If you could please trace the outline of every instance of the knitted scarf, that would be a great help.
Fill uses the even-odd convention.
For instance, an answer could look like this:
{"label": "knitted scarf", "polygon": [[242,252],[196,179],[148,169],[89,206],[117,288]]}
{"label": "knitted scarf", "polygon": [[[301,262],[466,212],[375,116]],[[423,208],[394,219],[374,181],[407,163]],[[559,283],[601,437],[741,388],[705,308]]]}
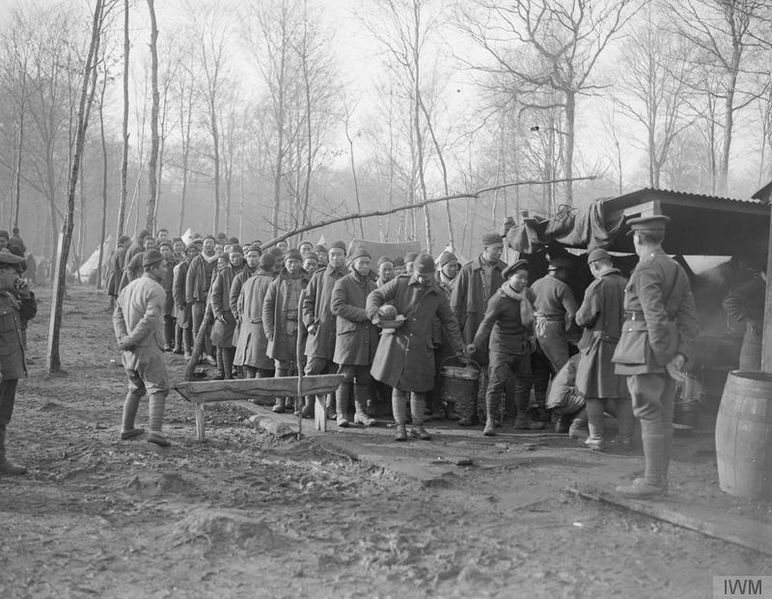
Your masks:
{"label": "knitted scarf", "polygon": [[500,287],[499,292],[503,295],[520,303],[520,310],[521,322],[526,329],[530,329],[533,325],[535,320],[533,308],[530,301],[527,296],[527,287],[520,293],[516,292],[509,282],[506,282]]}

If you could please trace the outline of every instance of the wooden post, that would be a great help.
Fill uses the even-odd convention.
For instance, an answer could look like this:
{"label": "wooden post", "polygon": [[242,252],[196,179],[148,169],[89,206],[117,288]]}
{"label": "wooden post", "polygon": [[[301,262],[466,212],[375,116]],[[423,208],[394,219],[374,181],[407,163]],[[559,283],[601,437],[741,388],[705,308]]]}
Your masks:
{"label": "wooden post", "polygon": [[[761,371],[765,373],[772,373],[772,287],[769,283],[770,278],[772,278],[772,208],[770,214],[770,223],[766,275],[767,279],[765,303],[764,321],[764,325],[762,346]],[[770,205],[769,198],[767,198],[767,204]]]}
{"label": "wooden post", "polygon": [[51,372],[52,351],[53,341],[55,334],[56,310],[57,306],[61,304],[59,296],[60,287],[58,283],[60,274],[61,264],[60,257],[63,249],[64,239],[64,231],[62,230],[59,234],[56,254],[55,271],[53,279],[53,296],[51,302],[51,313],[49,325],[49,330],[47,346],[47,371]]}

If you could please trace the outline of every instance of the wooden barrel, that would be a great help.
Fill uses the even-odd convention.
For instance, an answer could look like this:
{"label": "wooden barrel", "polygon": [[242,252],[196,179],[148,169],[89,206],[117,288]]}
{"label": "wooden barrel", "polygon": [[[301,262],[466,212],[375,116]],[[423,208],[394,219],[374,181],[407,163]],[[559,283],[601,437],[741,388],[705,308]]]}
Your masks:
{"label": "wooden barrel", "polygon": [[715,432],[716,449],[719,483],[721,490],[735,496],[751,499],[772,499],[772,375],[764,373],[733,371],[728,374],[717,417]]}

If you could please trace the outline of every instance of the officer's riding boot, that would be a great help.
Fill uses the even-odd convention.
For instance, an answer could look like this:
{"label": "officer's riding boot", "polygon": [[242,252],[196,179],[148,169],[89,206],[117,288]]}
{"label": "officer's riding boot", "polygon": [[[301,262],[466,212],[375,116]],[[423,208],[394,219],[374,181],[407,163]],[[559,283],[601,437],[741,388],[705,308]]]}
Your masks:
{"label": "officer's riding boot", "polygon": [[629,485],[617,486],[616,491],[622,495],[634,498],[643,498],[664,495],[667,491],[666,472],[667,468],[666,461],[669,453],[666,447],[666,436],[663,422],[659,420],[642,420],[641,425],[642,440],[645,462],[645,477],[637,478]]}
{"label": "officer's riding boot", "polygon": [[407,441],[406,422],[407,418],[406,411],[406,406],[407,400],[406,393],[398,390],[395,388],[392,392],[392,397],[391,397],[393,417],[396,425],[396,432],[395,441]]}
{"label": "officer's riding boot", "polygon": [[142,435],[145,431],[141,428],[135,428],[135,419],[140,399],[141,396],[135,392],[129,391],[126,396],[123,407],[121,440],[128,440]]}
{"label": "officer's riding boot", "polygon": [[495,436],[495,415],[498,405],[497,397],[490,393],[487,393],[485,398],[486,402],[486,420],[483,434],[486,436]]}
{"label": "officer's riding boot", "polygon": [[353,390],[354,396],[354,404],[355,408],[354,423],[364,425],[365,427],[374,426],[376,423],[375,419],[369,416],[366,411],[366,407],[369,395],[367,385],[354,384]]}
{"label": "officer's riding boot", "polygon": [[595,398],[586,398],[586,409],[588,420],[589,435],[583,444],[594,451],[601,451],[605,448],[603,437],[603,404],[602,400]]}
{"label": "officer's riding boot", "polygon": [[27,468],[13,464],[6,459],[5,443],[6,435],[6,431],[4,428],[0,430],[0,475],[22,475],[27,473]]}
{"label": "officer's riding boot", "polygon": [[422,440],[430,440],[431,437],[423,426],[425,405],[425,394],[412,392],[410,399],[410,403],[412,420],[411,435]]}
{"label": "officer's riding boot", "polygon": [[336,420],[338,427],[345,428],[349,426],[348,413],[351,390],[351,382],[345,381],[340,384],[337,390],[337,401],[336,408],[337,418]]}

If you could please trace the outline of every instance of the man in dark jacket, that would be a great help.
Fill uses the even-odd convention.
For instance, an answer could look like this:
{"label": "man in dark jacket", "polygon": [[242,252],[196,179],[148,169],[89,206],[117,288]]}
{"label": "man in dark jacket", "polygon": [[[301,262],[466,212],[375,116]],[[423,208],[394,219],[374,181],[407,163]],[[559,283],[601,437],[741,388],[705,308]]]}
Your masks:
{"label": "man in dark jacket", "polygon": [[723,302],[722,305],[728,317],[733,320],[744,325],[745,329],[739,360],[739,369],[745,371],[760,371],[761,365],[762,343],[764,320],[766,289],[766,273],[760,270],[753,278],[730,293]]}
{"label": "man in dark jacket", "polygon": [[114,309],[114,302],[118,295],[123,274],[123,267],[127,248],[131,242],[131,238],[127,236],[121,236],[117,245],[108,259],[108,272],[106,284],[105,286],[110,299],[108,308],[111,313]]}
{"label": "man in dark jacket", "polygon": [[399,314],[405,317],[403,325],[398,328],[385,330],[380,339],[371,371],[374,378],[392,387],[392,409],[397,429],[396,441],[407,440],[406,421],[406,402],[409,393],[412,422],[411,435],[420,439],[427,440],[431,438],[423,426],[425,407],[425,394],[434,386],[433,317],[437,316],[446,332],[453,351],[460,356],[468,355],[446,295],[437,285],[434,274],[435,267],[432,255],[422,253],[416,257],[412,275],[401,275],[370,293],[367,300],[366,315],[378,325],[382,317],[382,307],[387,303],[393,305]]}
{"label": "man in dark jacket", "polygon": [[486,312],[473,341],[468,348],[473,353],[485,347],[489,347],[489,379],[486,395],[486,422],[483,434],[487,436],[495,435],[495,416],[500,410],[501,400],[508,377],[512,374],[516,375],[515,400],[517,411],[515,429],[538,429],[542,423],[532,422],[528,410],[531,371],[530,360],[534,321],[533,301],[535,294],[527,287],[528,277],[528,266],[526,260],[519,260],[502,271],[506,281],[490,299]]}
{"label": "man in dark jacket", "polygon": [[234,332],[236,327],[236,320],[231,310],[230,299],[230,293],[233,281],[244,267],[244,259],[242,246],[236,244],[229,245],[228,264],[217,273],[211,288],[211,306],[214,318],[211,334],[212,345],[216,348],[217,374],[215,379],[231,379],[235,354]]}
{"label": "man in dark jacket", "polygon": [[366,303],[369,293],[377,287],[370,277],[371,256],[365,248],[357,247],[350,255],[351,272],[335,282],[331,298],[331,311],[336,317],[336,326],[337,338],[333,360],[339,367],[338,372],[346,377],[337,389],[337,425],[344,428],[348,426],[348,410],[352,384],[355,410],[354,423],[372,427],[376,421],[365,412],[369,397],[370,369],[378,342],[378,331],[367,316]]}
{"label": "man in dark jacket", "polygon": [[12,464],[6,457],[6,428],[12,417],[15,401],[18,379],[27,375],[24,347],[22,341],[22,319],[29,320],[35,316],[37,309],[37,302],[26,281],[20,276],[26,266],[24,258],[16,255],[4,248],[0,252],[0,475],[18,475],[26,473],[26,468]]}
{"label": "man in dark jacket", "polygon": [[616,365],[615,373],[626,376],[635,415],[640,421],[645,463],[645,476],[634,480],[632,484],[617,487],[617,492],[629,497],[639,498],[667,494],[667,474],[672,442],[672,423],[676,380],[683,380],[682,370],[687,359],[691,354],[699,327],[696,309],[688,278],[682,267],[662,250],[666,224],[670,219],[666,216],[651,216],[632,219],[628,222],[632,230],[634,245],[639,261],[625,290],[624,308],[626,317],[621,336],[612,360]]}
{"label": "man in dark jacket", "polygon": [[164,351],[169,352],[173,350],[175,341],[176,318],[175,313],[173,291],[173,269],[176,264],[173,253],[172,243],[167,240],[160,242],[159,249],[167,265],[163,280],[161,283],[166,294],[166,300],[164,306],[164,341],[165,339]]}
{"label": "man in dark jacket", "polygon": [[576,323],[585,329],[579,343],[580,355],[575,382],[577,390],[585,397],[589,431],[585,445],[594,450],[605,449],[603,434],[603,409],[615,415],[618,425],[618,435],[612,442],[612,446],[625,451],[630,450],[634,418],[625,379],[615,373],[611,360],[620,337],[624,318],[624,292],[627,282],[618,269],[614,268],[610,255],[604,249],[596,249],[588,254],[588,264],[595,280],[585,291],[584,299],[576,314]]}
{"label": "man in dark jacket", "polygon": [[[346,247],[344,242],[337,241],[329,248],[328,255],[329,263],[326,268],[316,271],[307,286],[302,305],[302,315],[303,323],[308,333],[305,349],[307,360],[305,375],[332,374],[336,369],[333,361],[336,338],[336,327],[335,318],[331,310],[331,297],[334,286],[338,279],[346,275],[345,262]],[[333,403],[334,393],[327,396],[327,417],[336,418]]]}
{"label": "man in dark jacket", "polygon": [[[503,241],[498,233],[488,233],[483,236],[483,252],[475,259],[463,266],[455,280],[450,302],[452,310],[458,321],[465,344],[472,344],[486,311],[488,302],[504,281],[503,272],[507,265],[500,259],[503,251]],[[484,413],[487,375],[483,372],[481,375],[476,405],[464,406],[456,406],[460,416],[459,425],[471,426],[476,413]],[[488,364],[488,347],[482,347],[476,355],[477,363],[484,366]]]}
{"label": "man in dark jacket", "polygon": [[191,242],[186,249],[184,257],[173,269],[173,285],[172,292],[175,308],[176,325],[179,331],[174,352],[178,354],[183,353],[186,360],[190,360],[193,344],[191,307],[186,300],[186,280],[190,261],[198,255],[198,246]]}

